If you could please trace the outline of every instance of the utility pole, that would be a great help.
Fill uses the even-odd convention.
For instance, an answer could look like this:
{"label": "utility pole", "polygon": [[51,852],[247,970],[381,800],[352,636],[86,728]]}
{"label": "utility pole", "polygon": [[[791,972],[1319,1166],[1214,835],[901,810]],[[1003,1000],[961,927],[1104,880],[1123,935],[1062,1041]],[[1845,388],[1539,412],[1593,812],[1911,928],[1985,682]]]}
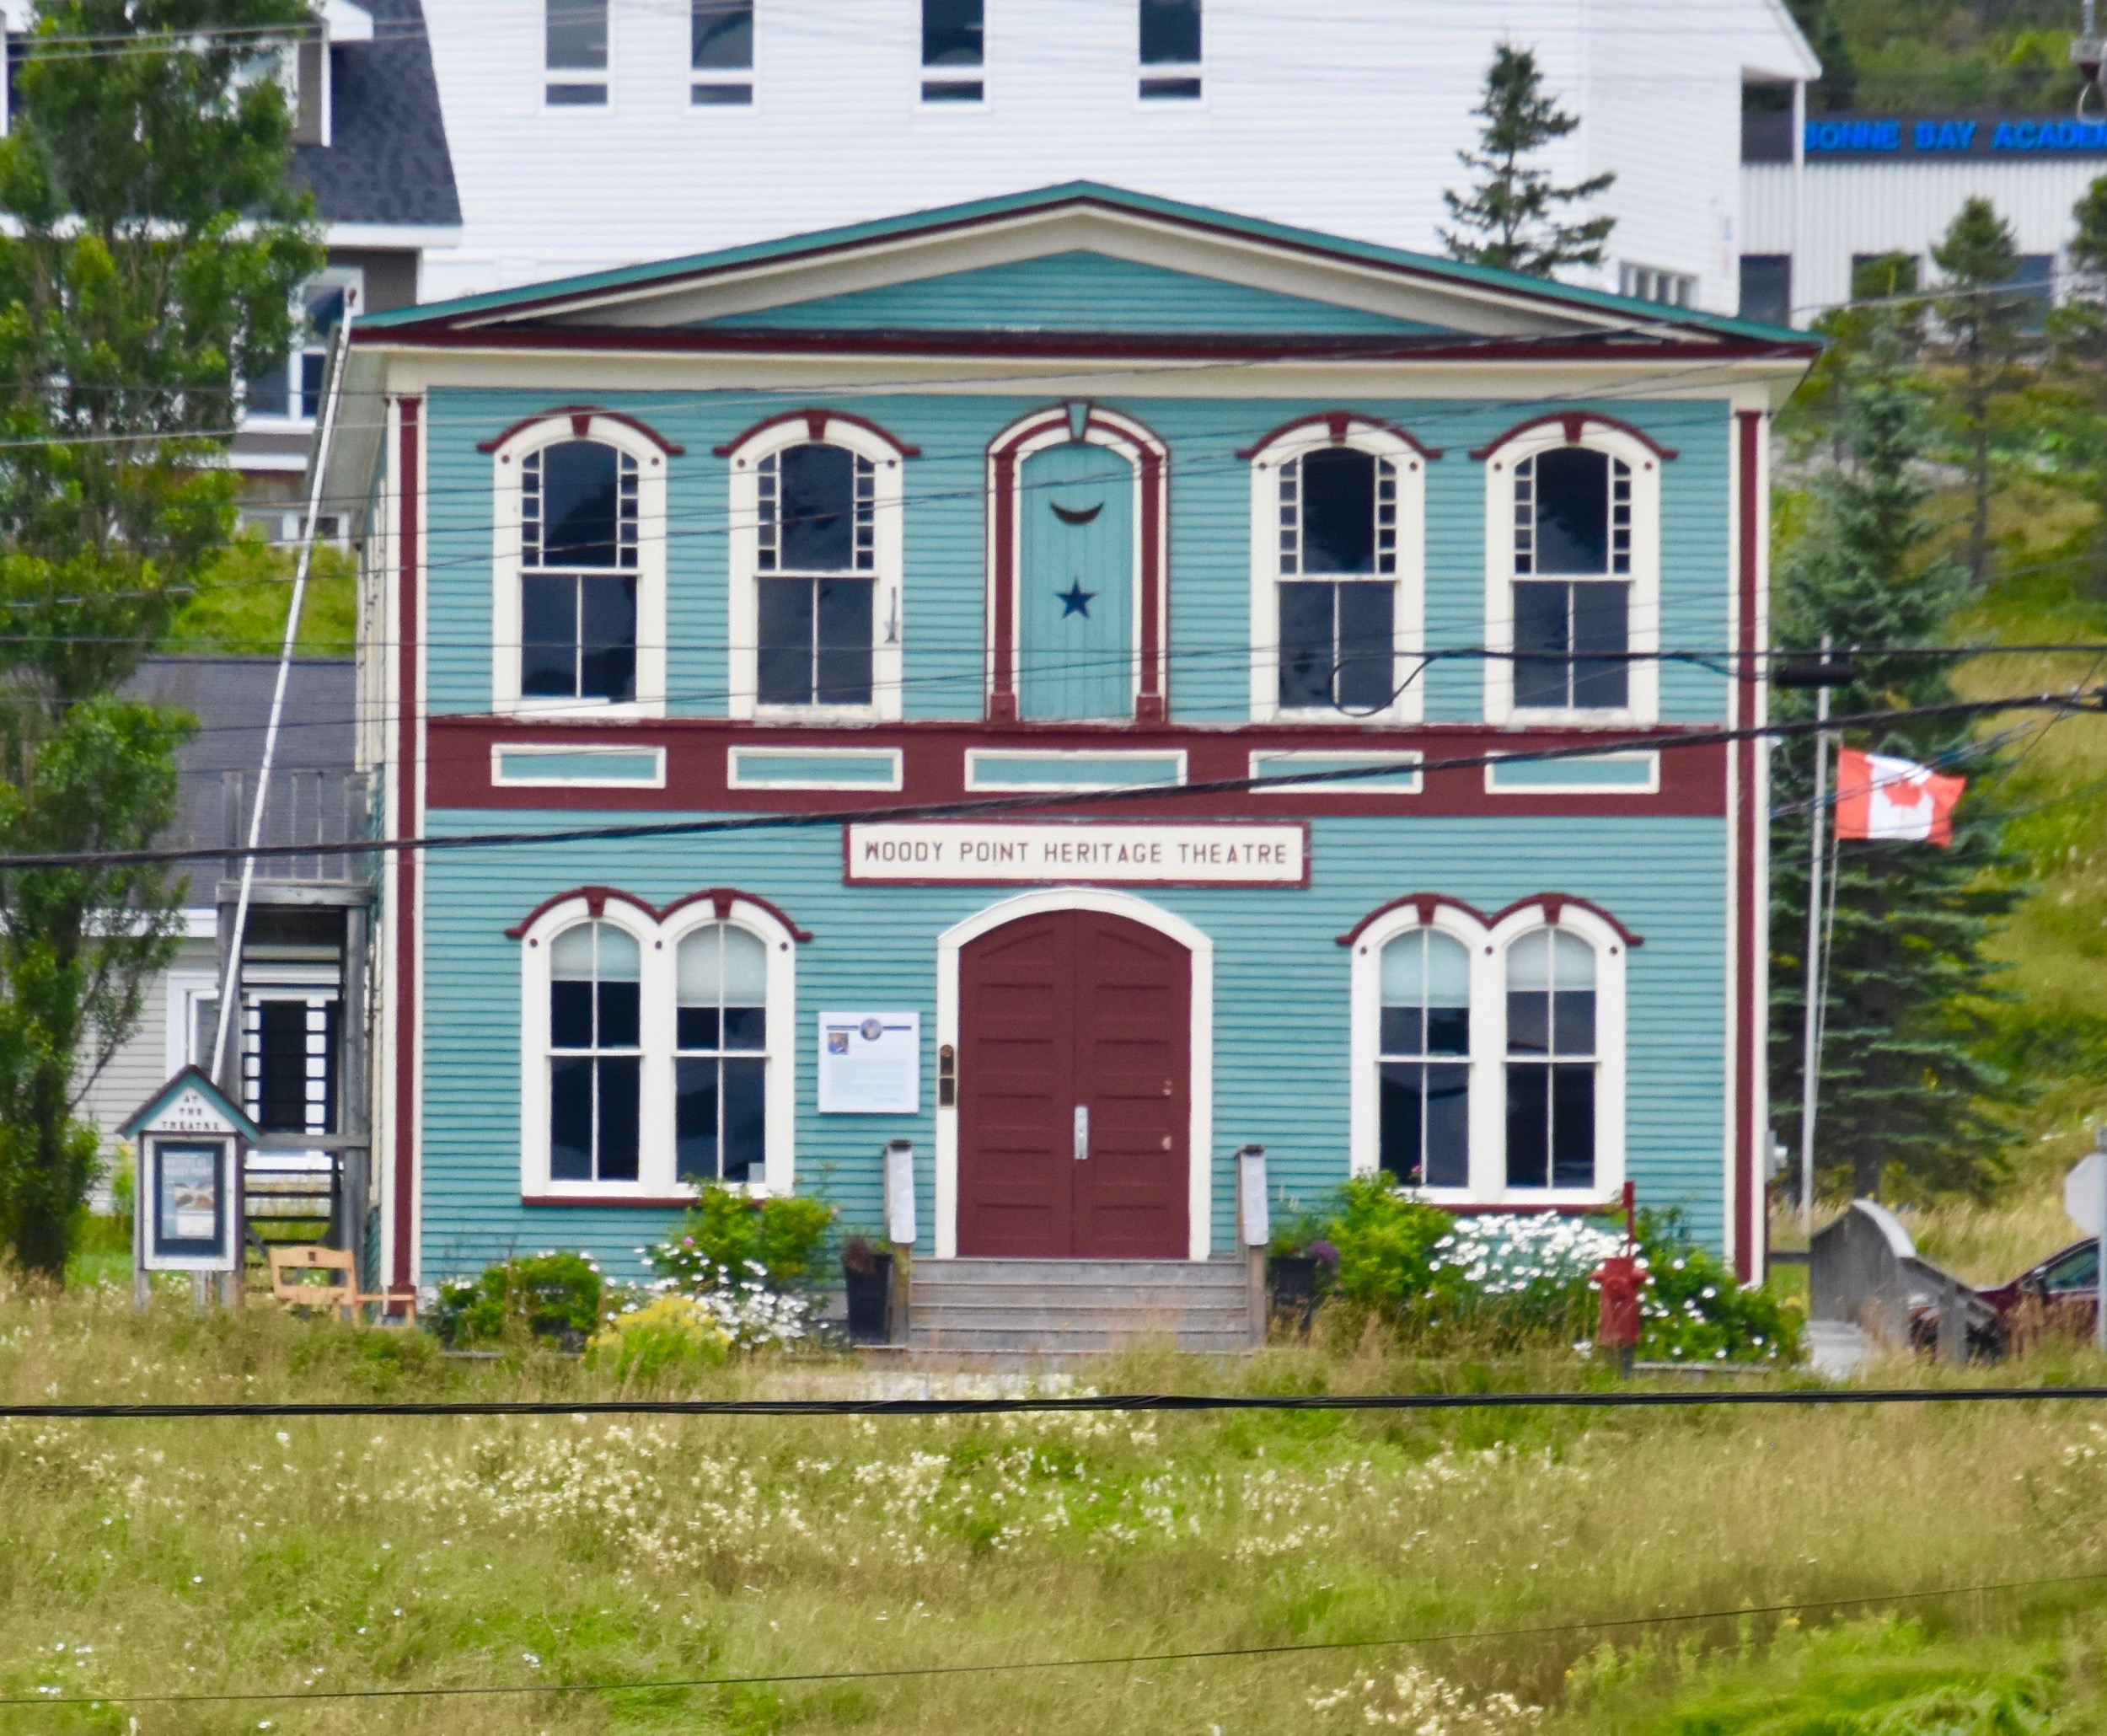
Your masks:
{"label": "utility pole", "polygon": [[[1809,813],[1809,856],[1800,1152],[1800,1216],[1803,1229],[1811,1234],[1820,1063],[1820,1014],[1824,977],[1820,969],[1823,872],[1827,825],[1827,747],[1826,726],[1831,713],[1831,689],[1826,679],[1816,689],[1816,731],[1813,738],[1815,755],[1814,792]],[[1821,646],[1822,676],[1830,674],[1831,637],[1825,634]]]}

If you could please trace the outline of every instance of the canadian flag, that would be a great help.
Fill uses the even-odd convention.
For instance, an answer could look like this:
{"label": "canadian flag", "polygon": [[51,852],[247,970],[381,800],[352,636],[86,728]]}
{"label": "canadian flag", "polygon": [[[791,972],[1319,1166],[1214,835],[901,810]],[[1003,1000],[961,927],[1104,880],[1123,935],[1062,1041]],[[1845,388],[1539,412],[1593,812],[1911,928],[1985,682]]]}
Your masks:
{"label": "canadian flag", "polygon": [[1839,839],[1925,842],[1950,847],[1952,812],[1965,786],[1965,778],[1940,774],[1927,766],[1901,758],[1844,748],[1840,751],[1835,830]]}

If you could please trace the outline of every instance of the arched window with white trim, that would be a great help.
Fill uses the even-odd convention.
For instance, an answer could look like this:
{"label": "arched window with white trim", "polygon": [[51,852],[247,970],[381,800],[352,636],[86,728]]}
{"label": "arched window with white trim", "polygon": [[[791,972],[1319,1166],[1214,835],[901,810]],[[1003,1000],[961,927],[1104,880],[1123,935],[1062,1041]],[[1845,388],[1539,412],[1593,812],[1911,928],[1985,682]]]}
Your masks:
{"label": "arched window with white trim", "polygon": [[1659,649],[1660,450],[1633,433],[1593,419],[1559,417],[1526,426],[1490,451],[1488,474],[1487,708],[1491,721],[1652,721],[1658,715],[1658,667],[1651,654]]}
{"label": "arched window with white trim", "polygon": [[1465,1188],[1470,1185],[1471,957],[1469,948],[1450,934],[1421,926],[1401,934],[1382,947],[1379,1064],[1381,1169],[1398,1181],[1413,1187]]}
{"label": "arched window with white trim", "polygon": [[528,1198],[677,1200],[716,1184],[760,1193],[788,1193],[795,1181],[795,943],[805,936],[764,901],[727,891],[696,895],[659,910],[627,894],[592,887],[553,899],[511,934],[522,943],[521,1187]]}
{"label": "arched window with white trim", "polygon": [[588,919],[565,928],[549,945],[548,1092],[548,1159],[552,1181],[635,1182],[639,1177],[642,1086],[641,952],[637,938],[610,922]]}
{"label": "arched window with white trim", "polygon": [[1255,719],[1402,721],[1418,718],[1423,572],[1424,461],[1431,455],[1400,432],[1363,418],[1335,412],[1278,431],[1252,452],[1253,525],[1252,711]]}
{"label": "arched window with white trim", "polygon": [[749,1182],[765,1175],[767,1155],[769,1045],[767,943],[750,930],[727,922],[712,922],[689,931],[678,942],[676,967],[675,1138],[677,1178],[684,1183]]}
{"label": "arched window with white trim", "polygon": [[1595,951],[1584,940],[1563,930],[1539,929],[1520,938],[1508,949],[1506,1001],[1506,1155],[1508,1187],[1516,1188],[1591,1189],[1596,1178],[1598,1021]]}
{"label": "arched window with white trim", "polygon": [[731,462],[730,711],[736,717],[822,721],[896,720],[900,710],[902,446],[860,420],[816,411],[772,420],[725,451]]}
{"label": "arched window with white trim", "polygon": [[671,448],[627,417],[566,410],[523,423],[494,442],[492,709],[505,714],[631,717],[660,714],[664,704],[665,464]]}

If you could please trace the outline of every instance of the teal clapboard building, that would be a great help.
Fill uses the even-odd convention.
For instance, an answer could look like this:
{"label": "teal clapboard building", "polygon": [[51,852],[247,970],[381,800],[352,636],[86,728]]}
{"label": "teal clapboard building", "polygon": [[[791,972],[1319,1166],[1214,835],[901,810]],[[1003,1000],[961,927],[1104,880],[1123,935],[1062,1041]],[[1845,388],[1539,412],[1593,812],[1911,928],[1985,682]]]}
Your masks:
{"label": "teal clapboard building", "polygon": [[387,858],[375,962],[377,1236],[391,1282],[432,1282],[523,1249],[582,1247],[622,1274],[703,1185],[823,1194],[851,1228],[882,1229],[887,1145],[910,1143],[920,1257],[1210,1259],[1237,1246],[1236,1152],[1262,1146],[1275,1210],[1379,1171],[1456,1209],[1581,1209],[1633,1182],[1752,1272],[1762,1238],[1765,758],[1755,741],[1718,737],[1762,721],[1767,421],[1811,357],[1803,336],[1080,185],[381,316],[355,333],[347,421],[328,488],[362,506],[367,753],[384,779],[388,833],[426,844]]}

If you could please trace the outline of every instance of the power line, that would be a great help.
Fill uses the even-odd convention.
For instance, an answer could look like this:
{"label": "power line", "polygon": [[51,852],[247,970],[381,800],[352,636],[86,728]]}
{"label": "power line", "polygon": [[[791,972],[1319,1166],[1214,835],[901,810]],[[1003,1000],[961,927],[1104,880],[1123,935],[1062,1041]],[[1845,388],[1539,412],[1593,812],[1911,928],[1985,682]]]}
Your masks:
{"label": "power line", "polygon": [[[225,848],[194,847],[0,856],[0,871],[174,863],[192,860],[329,857],[687,837],[756,831],[821,829],[849,824],[973,818],[1241,793],[1283,786],[1305,787],[1397,776],[1401,767],[1389,763],[1340,769],[1102,790],[989,796],[952,801],[804,812],[771,812],[711,819],[640,822],[591,827]],[[1812,721],[1652,735],[1606,733],[1606,738],[1568,746],[1515,749],[1422,761],[1413,769],[1423,773],[1482,768],[1495,763],[1584,759],[1613,752],[1711,747],[1845,728],[1885,726],[1922,717],[1979,715],[2024,710],[2094,711],[2107,708],[2107,689],[2083,695],[2042,694],[1849,715],[1818,724]]]}
{"label": "power line", "polygon": [[951,1677],[1311,1654],[1536,1637],[1698,1623],[2050,1589],[2107,1581],[2107,1571],[1990,1583],[1829,1597],[1814,1596],[1774,1603],[1478,1630],[1442,1630],[1367,1639],[1314,1641],[1071,1658],[706,1677],[352,1689],[32,1695],[0,1697],[0,1707],[276,1703],[561,1695],[635,1690],[668,1690]]}

